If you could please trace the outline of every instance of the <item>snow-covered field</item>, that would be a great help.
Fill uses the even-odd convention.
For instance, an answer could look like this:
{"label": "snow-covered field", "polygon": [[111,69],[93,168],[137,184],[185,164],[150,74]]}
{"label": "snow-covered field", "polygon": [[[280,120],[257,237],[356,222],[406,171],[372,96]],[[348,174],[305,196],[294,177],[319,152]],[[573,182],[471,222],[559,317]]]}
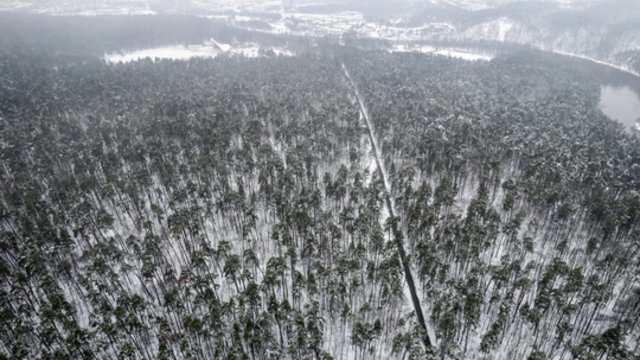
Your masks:
{"label": "snow-covered field", "polygon": [[218,56],[221,52],[219,49],[204,45],[190,45],[188,46],[180,45],[172,46],[146,49],[123,53],[117,53],[105,54],[104,59],[110,63],[125,63],[145,59],[152,59],[150,60],[161,59],[186,60],[195,57],[209,58]]}
{"label": "snow-covered field", "polygon": [[482,52],[479,50],[468,49],[464,48],[446,47],[440,47],[425,45],[411,47],[403,45],[395,45],[389,50],[392,52],[418,52],[444,56],[471,61],[491,61],[495,56],[495,54],[488,52]]}
{"label": "snow-covered field", "polygon": [[110,63],[125,63],[145,59],[155,60],[160,59],[185,60],[193,58],[213,58],[222,55],[236,55],[248,57],[256,57],[269,54],[281,56],[292,56],[295,54],[289,50],[282,48],[261,48],[258,44],[252,43],[246,43],[239,46],[235,46],[219,43],[212,39],[203,44],[189,45],[177,45],[145,49],[122,53],[115,53],[105,54],[103,59]]}
{"label": "snow-covered field", "polygon": [[[254,43],[246,43],[239,46],[234,46],[219,43],[214,40],[209,40],[203,44],[187,45],[176,45],[144,49],[136,50],[128,52],[104,54],[103,59],[110,63],[125,63],[144,59],[157,60],[163,59],[180,60],[188,60],[192,58],[214,58],[223,54],[233,56],[235,55],[249,57],[256,57],[268,55],[285,56],[294,56],[295,53],[285,48],[279,48],[273,47],[267,48],[263,48],[259,45]],[[414,52],[425,53],[472,61],[490,61],[496,56],[491,53],[473,49],[449,47],[439,47],[427,45],[415,46],[395,45],[388,51],[395,52]]]}

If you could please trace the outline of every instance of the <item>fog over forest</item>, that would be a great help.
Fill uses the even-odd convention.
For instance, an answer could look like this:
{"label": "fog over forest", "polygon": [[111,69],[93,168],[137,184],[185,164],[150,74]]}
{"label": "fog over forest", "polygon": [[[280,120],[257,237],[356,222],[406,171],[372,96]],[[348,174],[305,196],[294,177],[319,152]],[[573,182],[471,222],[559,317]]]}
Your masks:
{"label": "fog over forest", "polygon": [[631,0],[0,0],[0,359],[243,359],[599,360],[640,360],[640,1]]}

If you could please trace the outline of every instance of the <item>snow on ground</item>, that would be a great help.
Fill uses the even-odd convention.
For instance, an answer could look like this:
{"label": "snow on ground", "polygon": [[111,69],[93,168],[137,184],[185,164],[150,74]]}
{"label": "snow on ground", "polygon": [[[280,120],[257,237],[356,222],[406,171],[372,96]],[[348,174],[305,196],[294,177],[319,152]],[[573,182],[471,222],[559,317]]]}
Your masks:
{"label": "snow on ground", "polygon": [[74,12],[66,13],[66,12],[55,14],[62,16],[71,16],[69,15],[78,16],[83,16],[88,17],[105,15],[118,16],[143,15],[156,15],[156,12],[148,8],[138,9],[120,8],[118,9],[92,10],[85,10],[78,12]]}
{"label": "snow on ground", "polygon": [[507,39],[509,34],[513,28],[517,26],[517,23],[506,17],[503,17],[478,24],[471,27],[464,31],[463,38],[470,38],[480,40],[485,40],[505,42]]}
{"label": "snow on ground", "polygon": [[[219,9],[205,17],[212,19],[221,20],[238,27],[246,29],[274,34],[286,34],[300,36],[312,36],[316,37],[331,36],[342,36],[346,35],[364,38],[370,38],[394,40],[422,40],[426,34],[446,34],[454,32],[456,29],[452,24],[440,22],[429,23],[413,27],[402,26],[403,19],[397,19],[382,23],[368,20],[363,13],[355,11],[344,11],[325,14],[297,12],[293,10],[275,11],[271,8],[272,13],[278,16],[274,19],[266,19],[259,15],[246,15],[246,8],[237,6],[233,11],[223,12]],[[254,29],[248,24],[252,21],[265,21],[270,25],[270,30]],[[269,12],[266,8],[264,12]]]}
{"label": "snow on ground", "polygon": [[377,166],[375,158],[372,154],[371,155],[372,151],[370,148],[367,153],[366,162],[366,168],[369,174],[364,183],[367,186],[369,186],[373,178],[377,171]]}
{"label": "snow on ground", "polygon": [[427,45],[423,45],[410,47],[403,45],[395,45],[388,51],[395,52],[416,52],[432,54],[472,61],[490,61],[496,56],[487,52],[479,52],[478,50],[474,50],[462,48],[438,47]]}
{"label": "snow on ground", "polygon": [[511,29],[514,25],[514,23],[507,18],[501,18],[497,20],[498,32],[498,39],[503,42],[505,41],[507,34]]}
{"label": "snow on ground", "polygon": [[358,12],[343,12],[328,14],[302,13],[288,12],[282,14],[280,19],[270,22],[272,29],[270,32],[282,34],[291,34],[307,36],[341,35],[354,29],[365,25],[364,15]]}
{"label": "snow on ground", "polygon": [[11,1],[8,2],[0,0],[0,10],[17,11],[26,11],[38,14],[43,14],[57,16],[87,16],[87,17],[108,15],[113,16],[144,15],[157,15],[156,11],[152,10],[149,0],[133,0],[127,1],[123,0],[106,2],[93,2],[93,1],[53,3],[49,2],[33,2]]}
{"label": "snow on ground", "polygon": [[269,48],[263,49],[258,44],[252,43],[247,43],[235,47],[231,45],[219,43],[212,39],[203,44],[195,45],[177,45],[145,49],[122,53],[117,53],[105,54],[103,59],[110,63],[125,63],[145,59],[155,60],[160,59],[185,60],[193,58],[213,58],[222,54],[233,55],[238,55],[248,57],[257,57],[267,54],[270,50],[274,55],[291,56],[295,54],[289,50],[282,48]]}
{"label": "snow on ground", "polygon": [[[342,63],[342,69],[346,79],[351,86],[356,102],[359,108],[360,118],[364,123],[369,133],[371,155],[373,155],[378,172],[382,177],[387,199],[385,207],[387,211],[382,213],[380,218],[381,224],[390,216],[396,216],[400,214],[396,209],[392,191],[388,175],[379,147],[375,129],[364,100],[344,63]],[[413,278],[412,274],[416,274],[415,264],[409,262],[410,272],[404,274],[405,278],[403,285],[404,302],[402,307],[403,311],[409,313],[416,310],[415,305],[412,300],[412,296],[406,276]],[[425,322],[427,333],[432,342],[437,345],[437,340],[430,319],[426,318]],[[423,294],[423,289],[419,280],[414,282],[416,294]],[[409,239],[404,222],[401,225],[404,239]],[[418,309],[422,310],[422,305],[419,305]]]}
{"label": "snow on ground", "polygon": [[434,54],[441,55],[449,57],[457,58],[470,61],[475,61],[480,60],[489,61],[493,59],[493,56],[474,53],[453,49],[455,48],[442,48],[435,51]]}
{"label": "snow on ground", "polygon": [[206,12],[219,13],[223,13],[233,12],[237,13],[252,12],[277,12],[282,10],[283,4],[282,0],[235,0],[231,1],[227,0],[192,0],[187,3],[196,8]]}
{"label": "snow on ground", "polygon": [[28,2],[18,1],[6,1],[8,2],[1,3],[0,6],[0,11],[13,11],[22,9],[27,8],[33,6],[33,4]]}
{"label": "snow on ground", "polygon": [[156,15],[157,13],[149,8],[105,8],[103,9],[84,9],[69,11],[50,11],[49,9],[42,11],[37,11],[38,13],[55,15],[56,16],[78,16],[91,17],[108,15],[109,16],[123,16],[146,15]]}
{"label": "snow on ground", "polygon": [[195,57],[217,57],[222,51],[213,47],[211,47],[200,45],[192,45],[188,46],[180,45],[175,46],[171,46],[154,48],[134,51],[120,54],[118,53],[106,54],[104,58],[108,63],[125,63],[145,59],[162,59],[185,60]]}

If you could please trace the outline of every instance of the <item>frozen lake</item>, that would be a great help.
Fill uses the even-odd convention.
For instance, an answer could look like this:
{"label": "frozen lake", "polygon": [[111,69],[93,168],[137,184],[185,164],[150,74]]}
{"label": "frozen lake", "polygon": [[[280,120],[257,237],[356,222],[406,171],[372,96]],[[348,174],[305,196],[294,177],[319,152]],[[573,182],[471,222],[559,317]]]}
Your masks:
{"label": "frozen lake", "polygon": [[619,86],[605,85],[601,87],[601,93],[600,108],[607,116],[622,123],[627,129],[633,129],[640,125],[636,125],[636,121],[640,121],[640,95],[628,86]]}

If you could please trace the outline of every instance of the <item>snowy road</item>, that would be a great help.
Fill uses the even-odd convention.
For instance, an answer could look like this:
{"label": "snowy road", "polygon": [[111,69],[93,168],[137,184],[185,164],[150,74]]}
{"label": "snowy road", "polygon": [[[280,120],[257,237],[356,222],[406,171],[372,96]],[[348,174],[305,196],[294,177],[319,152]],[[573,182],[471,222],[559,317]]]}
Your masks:
{"label": "snowy road", "polygon": [[[392,218],[397,218],[397,213],[393,199],[390,185],[388,179],[387,173],[382,160],[376,135],[368,110],[358,89],[346,66],[342,62],[342,69],[349,84],[353,92],[359,107],[359,111],[367,127],[374,157],[376,162],[378,172],[383,180],[385,195],[385,200],[389,213]],[[406,252],[403,239],[408,239],[408,234],[404,222],[400,219],[399,226],[402,233],[402,237],[397,244],[401,262],[403,267],[406,283],[411,301],[419,324],[423,327],[427,334],[424,340],[425,347],[429,347],[437,344],[433,327],[426,323],[416,288],[411,267],[406,257]],[[393,224],[393,232],[396,233],[398,225],[395,221]]]}

